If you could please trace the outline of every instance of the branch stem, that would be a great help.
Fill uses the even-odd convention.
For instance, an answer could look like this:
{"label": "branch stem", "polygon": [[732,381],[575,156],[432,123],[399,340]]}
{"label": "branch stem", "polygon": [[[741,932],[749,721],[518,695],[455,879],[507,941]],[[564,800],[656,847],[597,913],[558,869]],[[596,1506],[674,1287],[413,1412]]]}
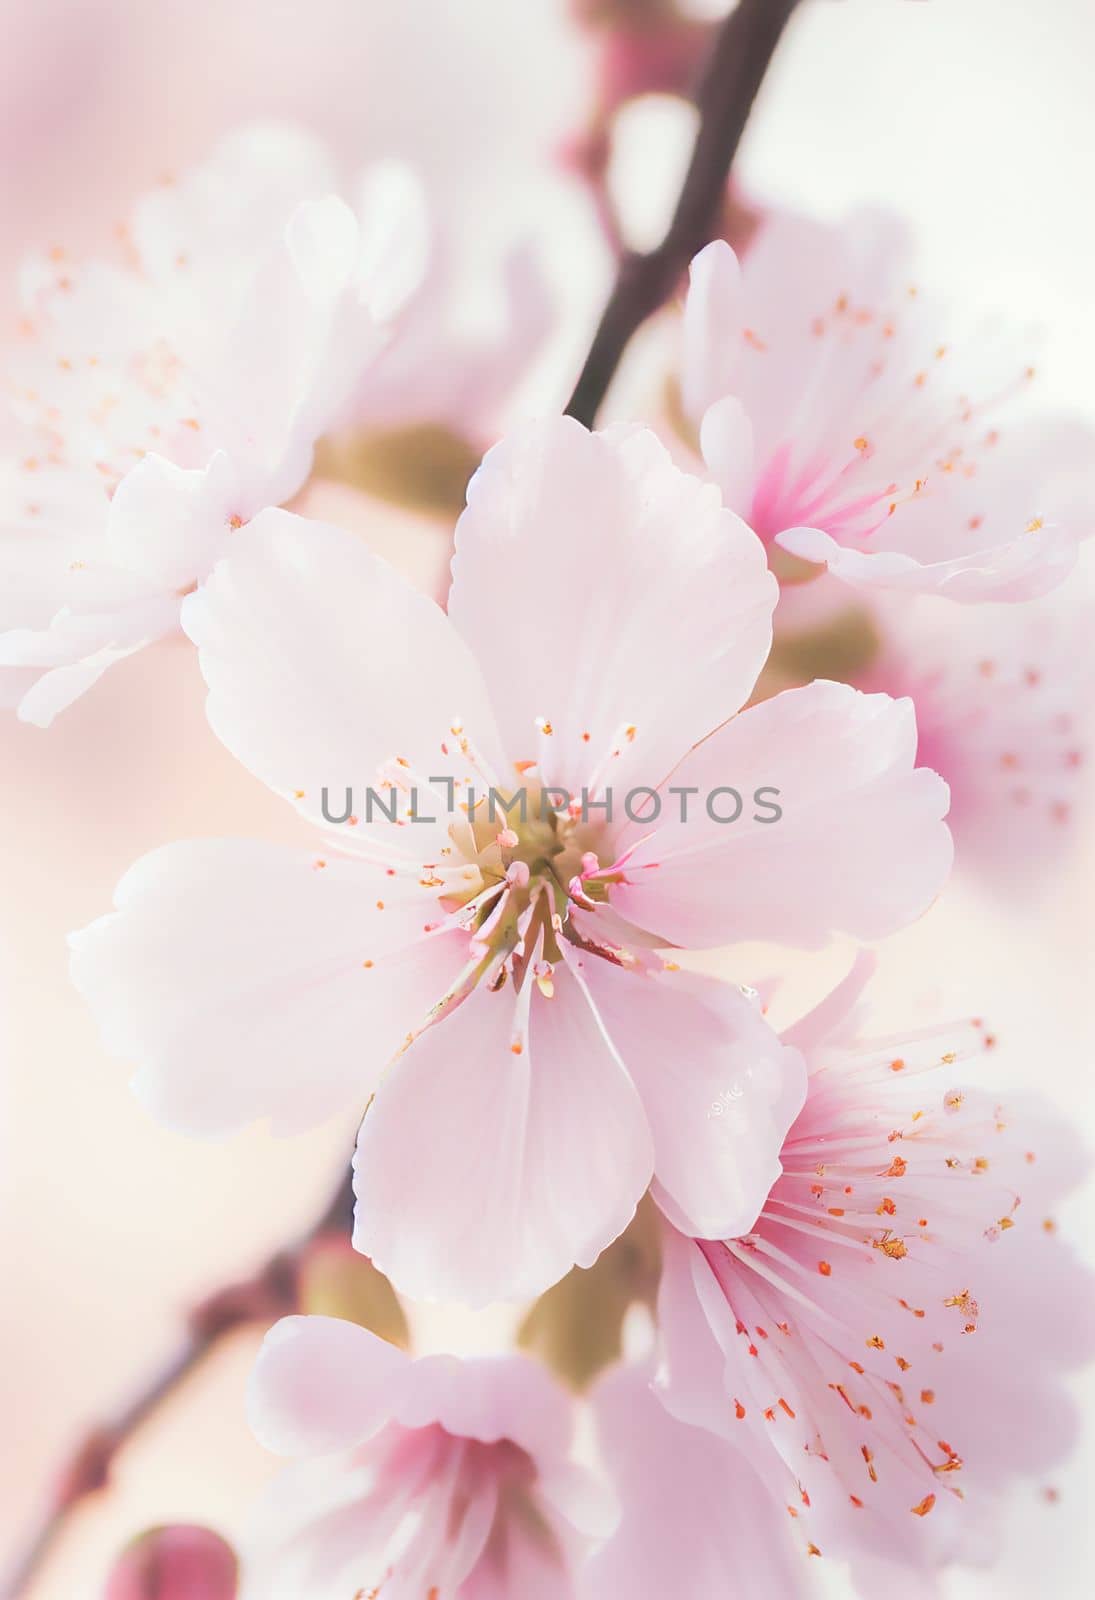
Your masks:
{"label": "branch stem", "polygon": [[331,1233],[346,1236],[352,1227],[353,1197],[349,1175],[342,1175],[334,1195],[320,1217],[296,1243],[273,1253],[252,1275],[217,1290],[191,1310],[185,1335],[175,1351],[114,1414],[90,1428],[56,1477],[30,1536],[0,1581],[0,1600],[22,1600],[59,1542],[73,1512],[88,1498],[109,1486],[114,1459],[136,1432],[166,1405],[228,1335],[249,1322],[271,1321],[296,1309],[299,1264],[307,1248]]}
{"label": "branch stem", "polygon": [[797,0],[743,0],[721,26],[696,98],[701,118],[690,162],[670,226],[659,247],[647,254],[627,254],[621,261],[617,279],[565,412],[591,428],[628,342],[641,324],[668,300],[690,259],[711,239],[730,169],[761,83]]}

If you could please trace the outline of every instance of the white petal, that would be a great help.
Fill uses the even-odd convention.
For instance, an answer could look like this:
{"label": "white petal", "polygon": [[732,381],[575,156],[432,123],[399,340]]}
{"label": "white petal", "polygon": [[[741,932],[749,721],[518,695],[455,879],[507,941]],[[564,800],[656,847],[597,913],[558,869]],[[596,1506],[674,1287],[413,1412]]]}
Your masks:
{"label": "white petal", "polygon": [[[569,418],[554,418],[520,429],[490,451],[468,489],[468,507],[459,522],[449,616],[476,651],[491,684],[508,753],[515,761],[542,758],[545,779],[577,793],[597,775],[616,792],[618,811],[630,785],[658,785],[687,748],[723,721],[748,697],[769,647],[776,590],[759,539],[719,501],[716,489],[678,470],[654,434],[637,428],[593,435]],[[535,718],[545,718],[554,731],[540,743]]]}
{"label": "white petal", "polygon": [[626,1226],[649,1179],[653,1162],[650,1136],[639,1097],[602,1037],[592,1012],[571,976],[559,967],[553,1000],[533,992],[528,1030],[519,1039],[512,993],[478,991],[419,1038],[385,1079],[362,1125],[355,1164],[356,1214],[355,1243],[406,1293],[421,1299],[457,1299],[472,1305],[537,1295],[576,1263],[587,1267]]}
{"label": "white petal", "polygon": [[319,1315],[284,1317],[268,1331],[248,1381],[247,1412],[251,1428],[265,1448],[283,1455],[312,1455],[348,1449],[369,1437],[391,1415],[410,1364],[404,1353],[357,1324]]}
{"label": "white petal", "polygon": [[696,1236],[721,1238],[746,1232],[753,1224],[780,1170],[780,1144],[805,1097],[805,1067],[797,1052],[785,1048],[754,1005],[731,986],[674,972],[657,979],[626,971],[598,958],[582,961],[582,974],[602,1025],[641,1094],[655,1142],[655,1199],[678,1226]]}
{"label": "white petal", "polygon": [[319,819],[322,790],[374,784],[380,764],[402,757],[423,778],[447,771],[440,750],[457,715],[489,765],[500,766],[497,735],[483,680],[471,653],[439,608],[348,532],[274,510],[265,512],[233,539],[229,553],[203,588],[185,603],[182,622],[201,651],[201,666],[210,689],[208,712],[214,731],[248,768],[283,795],[303,791],[302,810]]}
{"label": "white petal", "polygon": [[622,914],[668,941],[697,949],[744,939],[771,939],[809,948],[838,930],[866,940],[881,937],[917,918],[934,899],[948,876],[953,851],[950,834],[942,820],[949,800],[945,783],[926,768],[914,768],[917,739],[912,702],[859,693],[845,685],[819,681],[751,707],[691,753],[673,776],[674,785],[694,787],[686,820],[667,806],[656,827],[632,828],[621,841],[647,833],[627,862],[627,883],[612,891],[612,903]]}
{"label": "white petal", "polygon": [[466,940],[453,936],[423,939],[423,891],[393,895],[382,872],[360,863],[310,856],[252,840],[184,842],[151,853],[133,866],[116,891],[116,910],[72,937],[72,979],[96,1015],[108,1049],[138,1065],[134,1088],[159,1121],[191,1133],[219,1136],[268,1115],[277,1131],[298,1131],[349,1105],[363,1109],[385,1064],[444,992],[465,959]]}
{"label": "white petal", "polygon": [[725,241],[717,240],[705,247],[692,261],[689,270],[689,287],[683,319],[682,376],[682,401],[687,414],[697,426],[709,407],[735,391],[744,307],[740,267],[734,251]]}

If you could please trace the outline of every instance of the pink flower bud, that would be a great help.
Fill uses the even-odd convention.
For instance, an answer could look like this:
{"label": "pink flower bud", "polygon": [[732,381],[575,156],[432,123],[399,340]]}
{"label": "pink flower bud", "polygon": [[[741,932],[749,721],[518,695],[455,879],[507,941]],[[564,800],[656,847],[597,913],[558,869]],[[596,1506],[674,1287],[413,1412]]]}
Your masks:
{"label": "pink flower bud", "polygon": [[604,44],[599,65],[602,104],[610,113],[629,100],[647,94],[671,94],[687,96],[694,87],[703,61],[711,46],[713,31],[709,24],[682,19],[671,18],[635,28],[620,27],[609,33]]}
{"label": "pink flower bud", "polygon": [[222,1537],[208,1528],[193,1525],[177,1525],[150,1529],[130,1543],[118,1558],[106,1582],[102,1600],[234,1600],[238,1590],[238,1564],[234,1551]]}

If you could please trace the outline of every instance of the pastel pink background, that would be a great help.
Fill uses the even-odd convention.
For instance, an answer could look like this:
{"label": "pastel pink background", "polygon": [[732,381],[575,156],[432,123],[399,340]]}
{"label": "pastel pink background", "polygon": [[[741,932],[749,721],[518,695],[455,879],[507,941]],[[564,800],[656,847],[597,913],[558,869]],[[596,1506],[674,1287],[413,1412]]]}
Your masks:
{"label": "pastel pink background", "polygon": [[[5,1543],[29,1513],[38,1486],[78,1427],[118,1400],[175,1337],[181,1309],[309,1221],[351,1145],[350,1126],[334,1126],[289,1144],[256,1132],[222,1145],[195,1144],[156,1128],[128,1095],[125,1067],[106,1059],[66,975],[65,933],[107,909],[115,880],[140,852],[176,837],[241,833],[289,837],[292,820],[220,747],[205,726],[201,681],[190,649],[167,644],[122,664],[47,734],[6,719],[0,726],[0,1225],[4,1262],[0,1399],[6,1445],[0,1464]],[[437,190],[469,275],[529,224],[541,229],[570,319],[543,377],[544,404],[559,403],[606,288],[608,264],[587,202],[544,161],[582,117],[590,63],[558,0],[403,1],[163,0],[2,0],[0,234],[0,304],[9,305],[11,264],[32,243],[95,243],[141,185],[205,150],[219,132],[257,113],[295,114],[332,139],[353,169],[368,155],[395,152],[416,158]],[[1051,392],[1090,412],[1095,353],[1094,236],[1087,171],[1095,134],[1089,67],[1095,51],[1095,8],[1077,0],[814,0],[800,19],[768,84],[742,160],[748,187],[833,214],[864,200],[898,205],[920,226],[928,269],[958,293],[1047,323]],[[1006,1084],[1040,1084],[1095,1138],[1090,980],[1095,938],[1095,828],[1089,820],[1075,855],[1038,904],[990,902],[959,880],[922,925],[888,943],[881,980],[898,1001],[991,1016],[1002,1045],[992,1065]],[[255,1339],[241,1335],[119,1461],[117,1491],[82,1514],[30,1600],[93,1600],[114,1547],[151,1521],[198,1519],[232,1532],[271,1465],[243,1425],[242,1384]],[[954,1597],[1085,1594],[1095,1555],[1089,1507],[1095,1427],[1047,1506],[1037,1485],[1018,1499],[1000,1568],[947,1580]],[[690,128],[687,110],[669,105],[632,120],[616,173],[639,229],[652,226]],[[421,1346],[471,1348],[501,1336],[513,1315],[432,1311],[417,1318]],[[444,540],[377,509],[371,536],[428,572]],[[846,955],[793,961],[795,993],[815,995]],[[1091,1193],[1064,1219],[1082,1241]],[[847,1593],[840,1569],[826,1572],[827,1592]],[[751,952],[752,971],[771,971],[772,957]],[[1068,1316],[1068,1306],[1046,1304],[1046,1319]]]}

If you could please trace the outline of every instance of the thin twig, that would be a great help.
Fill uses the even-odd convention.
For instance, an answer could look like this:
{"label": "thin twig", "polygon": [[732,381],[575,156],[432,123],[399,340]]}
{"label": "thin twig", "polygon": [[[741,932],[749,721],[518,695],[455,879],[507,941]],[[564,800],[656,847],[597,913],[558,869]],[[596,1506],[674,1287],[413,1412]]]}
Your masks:
{"label": "thin twig", "polygon": [[671,224],[661,244],[648,255],[626,255],[567,409],[568,414],[591,427],[622,355],[635,330],[668,299],[691,257],[709,241],[733,160],[761,82],[797,0],[742,0],[720,29],[697,98],[700,121],[693,152]]}
{"label": "thin twig", "polygon": [[253,1275],[217,1290],[194,1308],[187,1319],[187,1333],[176,1351],[116,1413],[90,1429],[58,1475],[31,1534],[0,1583],[0,1600],[23,1600],[25,1592],[56,1547],[73,1511],[92,1495],[108,1486],[115,1458],[134,1434],[174,1396],[228,1335],[249,1322],[269,1322],[296,1309],[299,1266],[307,1247],[329,1234],[348,1235],[352,1225],[353,1197],[350,1176],[345,1174],[320,1218],[297,1242],[272,1254]]}

